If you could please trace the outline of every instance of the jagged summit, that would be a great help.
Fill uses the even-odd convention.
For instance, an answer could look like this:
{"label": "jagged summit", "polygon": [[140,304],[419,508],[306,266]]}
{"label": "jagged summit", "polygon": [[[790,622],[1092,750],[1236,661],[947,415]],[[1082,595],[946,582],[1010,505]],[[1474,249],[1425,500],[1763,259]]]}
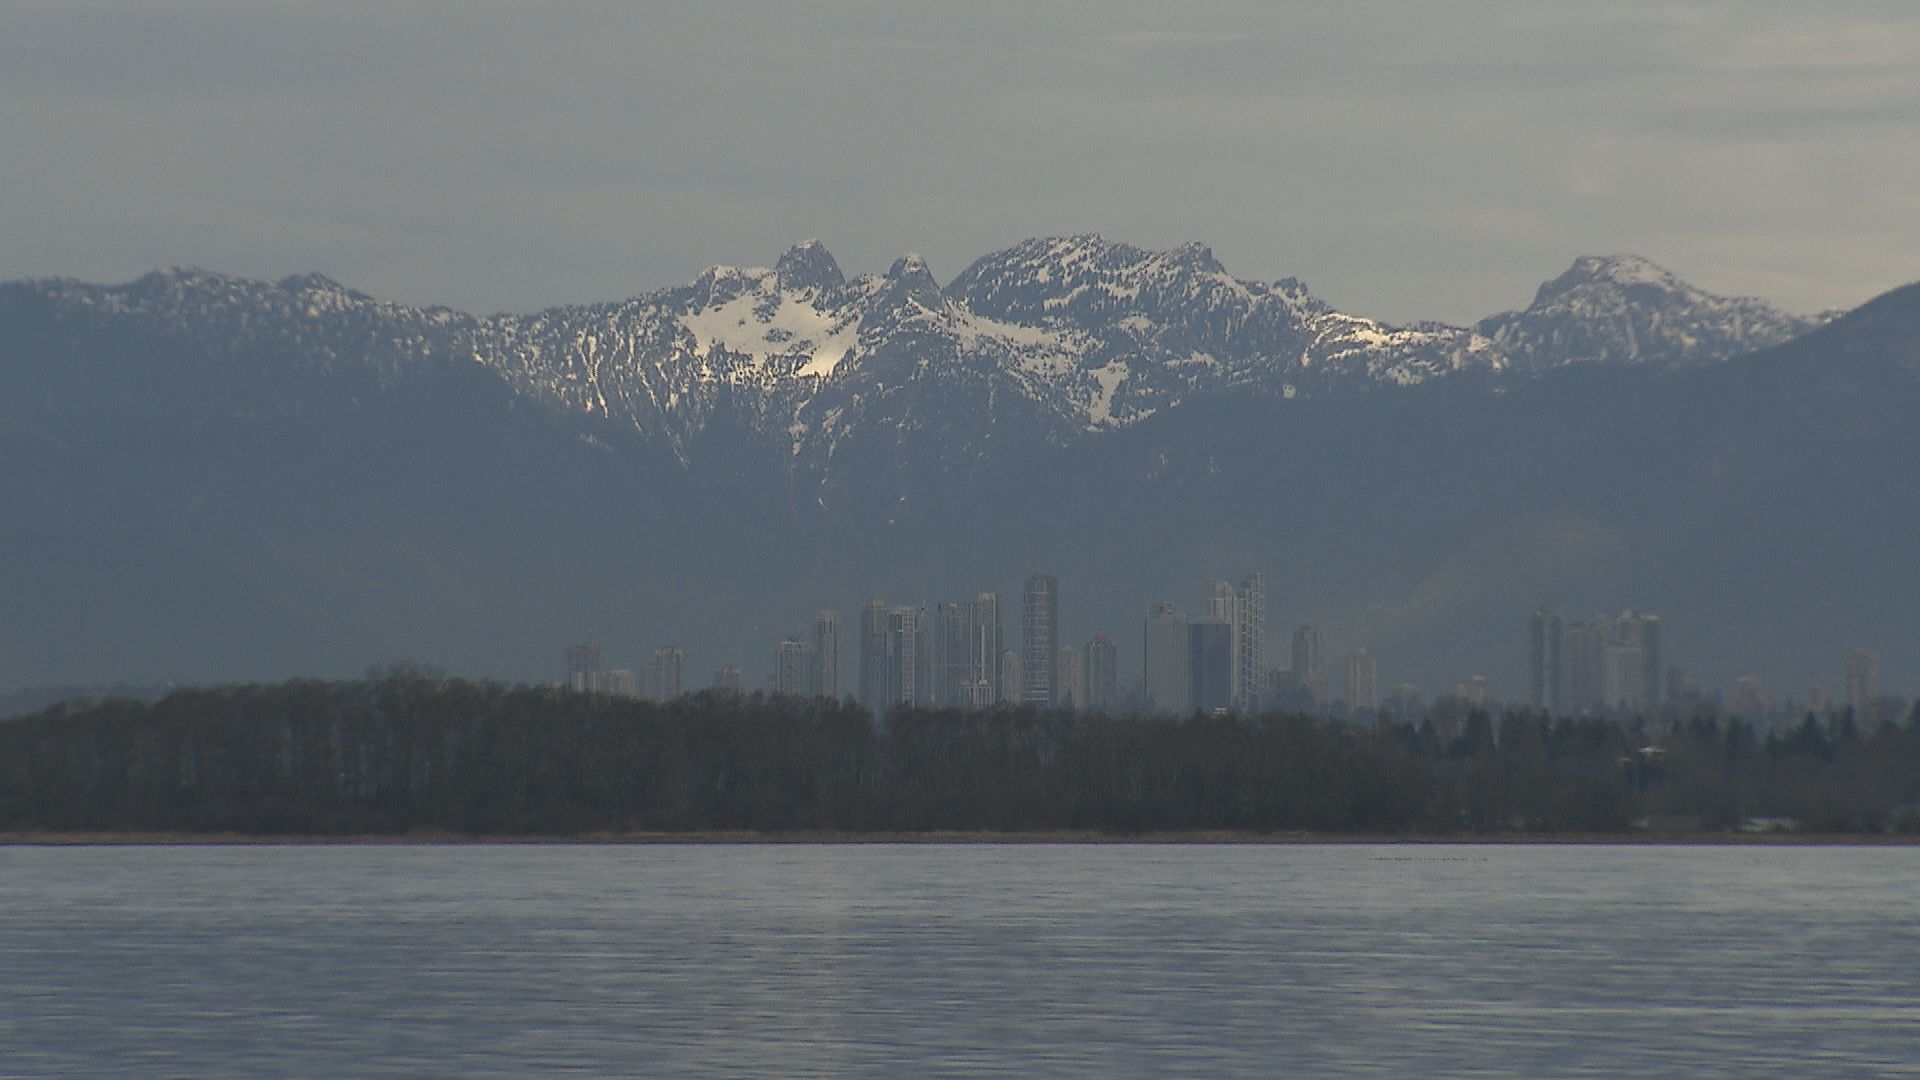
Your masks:
{"label": "jagged summit", "polygon": [[948,295],[966,301],[977,313],[1029,323],[1059,316],[1096,319],[1146,313],[1236,287],[1205,244],[1188,243],[1168,251],[1153,251],[1090,234],[1030,239],[978,259],[948,285]]}
{"label": "jagged summit", "polygon": [[791,290],[815,289],[823,291],[837,289],[845,285],[845,278],[836,260],[818,239],[808,239],[796,244],[783,254],[775,265],[774,272],[781,286]]}
{"label": "jagged summit", "polygon": [[318,274],[294,275],[273,285],[183,268],[153,273],[128,286],[46,285],[47,291],[100,309],[171,321],[209,339],[286,340],[324,351],[328,364],[376,354],[394,371],[411,355],[468,358],[497,374],[525,398],[626,424],[687,454],[717,414],[750,417],[756,437],[787,442],[794,462],[822,467],[849,431],[917,431],[939,416],[952,453],[966,452],[975,431],[1008,432],[1008,415],[1030,436],[1055,444],[1126,426],[1189,402],[1219,395],[1314,396],[1420,384],[1472,371],[1503,379],[1588,361],[1706,363],[1785,340],[1823,321],[1788,315],[1757,301],[1715,297],[1638,256],[1583,257],[1539,290],[1532,305],[1464,328],[1429,322],[1406,328],[1335,310],[1293,277],[1266,283],[1232,277],[1203,242],[1152,250],[1087,233],[1028,239],[978,258],[943,288],[919,254],[904,254],[885,271],[848,280],[820,240],[798,242],[770,268],[713,266],[690,283],[619,302],[482,318],[382,303]]}
{"label": "jagged summit", "polygon": [[[1512,655],[1512,616],[1545,596],[1590,592],[1597,575],[1646,570],[1633,596],[1736,597],[1727,634],[1754,608],[1836,614],[1812,638],[1855,641],[1865,611],[1897,642],[1917,601],[1894,539],[1915,533],[1910,464],[1920,458],[1920,290],[1892,292],[1818,334],[1748,357],[1726,358],[1819,322],[1695,290],[1637,286],[1627,261],[1591,261],[1537,302],[1471,326],[1391,325],[1317,301],[1298,281],[1237,278],[1195,248],[1156,251],[1084,236],[1031,240],[988,255],[946,286],[938,306],[886,304],[894,285],[931,279],[911,262],[833,281],[823,249],[798,244],[781,266],[726,268],[624,300],[478,317],[357,297],[305,274],[274,282],[175,269],[117,284],[0,282],[0,455],[16,584],[5,656],[32,673],[139,657],[173,669],[190,648],[257,670],[347,670],[462,634],[531,665],[555,666],[558,628],[621,622],[630,644],[680,638],[701,664],[770,658],[773,628],[797,614],[920,581],[909,601],[970,594],[1046,565],[1087,599],[1087,629],[1134,626],[1148,598],[1219,565],[1294,567],[1287,619],[1315,613],[1323,587],[1354,598],[1339,620],[1365,626],[1388,611],[1403,650],[1463,638]],[[1426,609],[1465,570],[1498,600]],[[1464,652],[1430,662],[1450,682],[1468,667]],[[1727,543],[1757,523],[1768,543]]]}
{"label": "jagged summit", "polygon": [[1181,244],[1168,253],[1171,259],[1190,265],[1197,270],[1210,273],[1225,273],[1225,268],[1215,257],[1212,249],[1209,245],[1199,241],[1189,241]]}
{"label": "jagged summit", "polygon": [[910,299],[918,301],[922,306],[931,309],[939,307],[945,298],[927,263],[917,252],[907,252],[895,261],[886,272],[885,279],[892,284],[888,294],[888,306],[898,306]]}

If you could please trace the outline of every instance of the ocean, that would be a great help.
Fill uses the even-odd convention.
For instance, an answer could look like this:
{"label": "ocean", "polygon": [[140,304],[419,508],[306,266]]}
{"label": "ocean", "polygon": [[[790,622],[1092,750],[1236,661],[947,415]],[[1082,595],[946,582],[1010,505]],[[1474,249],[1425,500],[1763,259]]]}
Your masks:
{"label": "ocean", "polygon": [[1475,1076],[1920,1076],[1920,847],[1378,844],[803,844],[513,845],[418,844],[0,847],[0,1076],[94,1075],[245,1076],[579,1075],[844,1077]]}

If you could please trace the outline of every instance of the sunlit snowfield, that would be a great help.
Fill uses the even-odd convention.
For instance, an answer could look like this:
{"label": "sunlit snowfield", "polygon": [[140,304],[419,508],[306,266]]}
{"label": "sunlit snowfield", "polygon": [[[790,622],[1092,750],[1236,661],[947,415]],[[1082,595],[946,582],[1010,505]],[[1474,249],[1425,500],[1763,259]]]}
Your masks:
{"label": "sunlit snowfield", "polygon": [[0,848],[0,1075],[131,1073],[204,1076],[589,1073],[673,1076],[1664,1075],[1920,1075],[1920,848],[1554,846],[724,845],[718,846],[383,846]]}

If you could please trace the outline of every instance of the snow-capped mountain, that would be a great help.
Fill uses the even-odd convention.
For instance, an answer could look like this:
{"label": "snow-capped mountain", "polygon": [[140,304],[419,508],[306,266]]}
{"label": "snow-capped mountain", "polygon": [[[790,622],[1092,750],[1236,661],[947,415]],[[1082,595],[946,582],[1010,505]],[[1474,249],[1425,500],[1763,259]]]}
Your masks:
{"label": "snow-capped mountain", "polygon": [[823,462],[850,427],[880,423],[904,431],[951,419],[955,393],[989,410],[952,430],[946,453],[960,453],[1006,413],[1030,417],[1050,443],[1123,427],[1192,399],[1230,391],[1288,397],[1423,383],[1467,371],[1516,376],[1569,364],[1609,361],[1707,362],[1785,340],[1824,321],[1784,313],[1758,300],[1722,298],[1692,287],[1638,257],[1586,258],[1542,289],[1532,306],[1466,327],[1431,324],[1396,326],[1334,310],[1294,278],[1267,283],[1234,278],[1202,244],[1155,252],[1086,235],[1032,240],[982,257],[942,288],[919,256],[906,254],[885,273],[848,280],[818,240],[797,245],[769,268],[714,267],[691,284],[618,303],[487,319],[475,337],[475,356],[531,396],[631,423],[685,447],[721,400],[753,417],[762,435],[787,439],[792,456]]}
{"label": "snow-capped mountain", "polygon": [[1578,362],[1611,361],[1687,363],[1711,360],[1783,342],[1833,318],[1835,312],[1809,318],[1785,313],[1758,299],[1723,297],[1700,290],[1647,260],[1632,254],[1607,257],[1581,257],[1563,275],[1541,285],[1532,304],[1525,311],[1504,313],[1481,321],[1474,328],[1516,367],[1528,371]]}
{"label": "snow-capped mountain", "polygon": [[1084,235],[1029,240],[975,261],[943,288],[919,256],[904,255],[884,274],[848,278],[817,240],[793,246],[770,268],[713,267],[691,283],[618,302],[485,317],[385,303],[313,274],[269,284],[196,271],[162,271],[117,288],[51,281],[13,285],[45,301],[147,326],[212,362],[272,350],[308,367],[389,382],[413,363],[471,360],[502,377],[519,395],[566,413],[589,414],[666,442],[682,460],[718,415],[727,417],[727,435],[778,445],[795,465],[825,472],[851,432],[904,449],[919,441],[948,461],[1031,440],[1061,445],[1215,395],[1317,396],[1424,383],[1464,373],[1511,379],[1555,367],[1592,362],[1702,363],[1780,342],[1823,321],[1703,292],[1638,257],[1586,258],[1540,289],[1533,305],[1468,326],[1395,326],[1335,310],[1293,278],[1267,283],[1235,278],[1199,243],[1156,252]]}
{"label": "snow-capped mountain", "polygon": [[[1187,597],[1205,575],[1267,569],[1271,624],[1313,618],[1374,649],[1395,676],[1442,686],[1514,652],[1515,617],[1547,598],[1659,609],[1696,649],[1726,642],[1713,665],[1802,671],[1819,641],[1862,640],[1912,652],[1911,487],[1920,285],[1827,323],[1701,292],[1634,258],[1582,259],[1525,308],[1471,326],[1393,326],[1332,308],[1297,282],[1236,279],[1201,245],[1156,252],[1085,236],[1031,240],[985,257],[943,284],[918,257],[849,280],[819,243],[800,244],[765,269],[715,267],[687,285],[613,303],[486,317],[386,303],[316,275],[261,282],[196,271],[161,271],[120,286],[44,280],[0,287],[0,551],[11,618],[0,626],[0,686],[112,676],[149,681],[339,672],[408,655],[467,671],[545,678],[559,645],[592,628],[626,649],[676,641],[701,663],[759,665],[789,619],[881,595],[931,602],[1054,572],[1070,591],[1068,635],[1129,634],[1150,601]],[[1758,626],[1782,628],[1749,659]]]}

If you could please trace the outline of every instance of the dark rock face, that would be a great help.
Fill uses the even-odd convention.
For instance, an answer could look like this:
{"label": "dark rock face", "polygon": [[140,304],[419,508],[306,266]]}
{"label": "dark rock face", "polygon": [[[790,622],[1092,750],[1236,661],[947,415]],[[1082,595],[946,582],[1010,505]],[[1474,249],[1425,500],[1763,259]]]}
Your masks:
{"label": "dark rock face", "polygon": [[819,240],[811,239],[795,245],[780,257],[775,267],[775,274],[781,288],[790,291],[812,291],[824,294],[841,288],[846,282],[838,263]]}

